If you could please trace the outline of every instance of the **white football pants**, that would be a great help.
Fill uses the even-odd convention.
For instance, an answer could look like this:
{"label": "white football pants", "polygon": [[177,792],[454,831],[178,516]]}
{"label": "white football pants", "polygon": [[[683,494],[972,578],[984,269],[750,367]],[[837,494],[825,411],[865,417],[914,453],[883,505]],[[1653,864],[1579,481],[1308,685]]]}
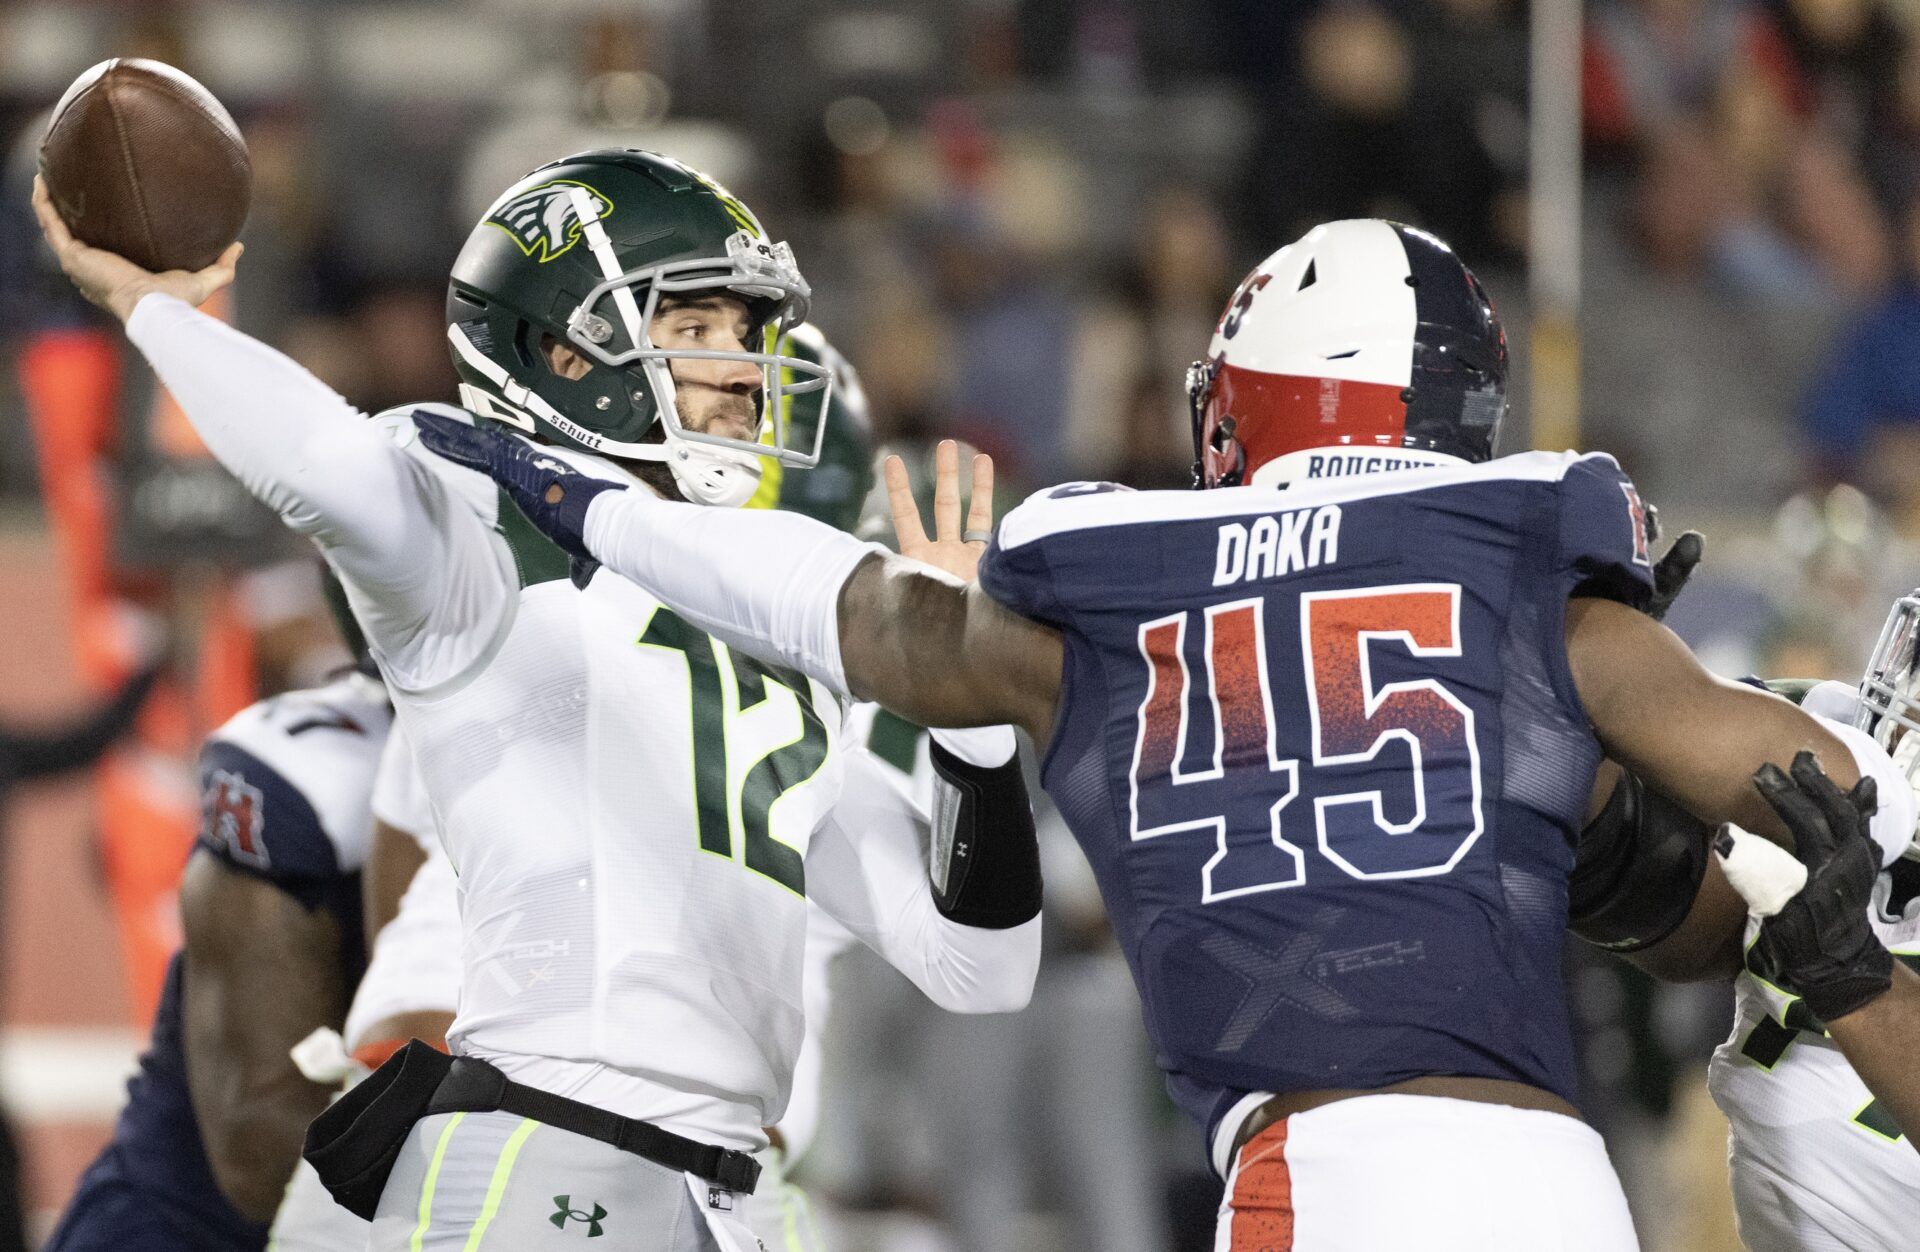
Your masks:
{"label": "white football pants", "polygon": [[1389,1094],[1348,1099],[1289,1117],[1261,1131],[1240,1150],[1229,1177],[1216,1235],[1215,1252],[1381,1252],[1388,1249],[1417,1249],[1421,1252],[1638,1252],[1625,1198],[1599,1135],[1583,1123],[1561,1114],[1443,1098]]}

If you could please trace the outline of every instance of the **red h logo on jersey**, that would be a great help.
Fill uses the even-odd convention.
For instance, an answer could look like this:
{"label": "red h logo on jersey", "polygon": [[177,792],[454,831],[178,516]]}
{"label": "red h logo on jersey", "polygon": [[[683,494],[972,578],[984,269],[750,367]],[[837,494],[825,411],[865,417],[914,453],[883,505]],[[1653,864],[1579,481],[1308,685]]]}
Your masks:
{"label": "red h logo on jersey", "polygon": [[1648,513],[1635,487],[1630,483],[1622,482],[1620,486],[1625,496],[1633,530],[1634,562],[1644,566],[1650,566],[1648,526]]}
{"label": "red h logo on jersey", "polygon": [[247,783],[241,775],[226,771],[214,771],[204,799],[205,832],[207,840],[224,846],[238,862],[263,869],[269,866],[269,857],[261,836],[264,802],[261,790]]}

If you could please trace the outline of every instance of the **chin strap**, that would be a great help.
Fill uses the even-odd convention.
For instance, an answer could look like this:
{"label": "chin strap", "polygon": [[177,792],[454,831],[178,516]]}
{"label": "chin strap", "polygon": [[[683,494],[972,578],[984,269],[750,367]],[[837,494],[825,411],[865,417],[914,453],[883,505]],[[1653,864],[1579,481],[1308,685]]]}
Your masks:
{"label": "chin strap", "polygon": [[549,402],[512,378],[505,369],[478,350],[457,322],[448,326],[448,338],[457,356],[497,388],[497,395],[467,383],[460,386],[462,400],[477,413],[506,422],[529,433],[537,433],[536,417],[598,456],[666,463],[685,497],[692,503],[717,507],[741,507],[756,493],[762,474],[761,458],[751,453],[677,438],[662,422],[663,441],[643,443],[615,441],[588,430],[559,413]]}
{"label": "chin strap", "polygon": [[676,439],[669,434],[666,443],[658,446],[665,450],[660,458],[666,462],[682,492],[690,502],[717,507],[742,507],[756,493],[764,469],[759,457],[730,449],[703,446]]}

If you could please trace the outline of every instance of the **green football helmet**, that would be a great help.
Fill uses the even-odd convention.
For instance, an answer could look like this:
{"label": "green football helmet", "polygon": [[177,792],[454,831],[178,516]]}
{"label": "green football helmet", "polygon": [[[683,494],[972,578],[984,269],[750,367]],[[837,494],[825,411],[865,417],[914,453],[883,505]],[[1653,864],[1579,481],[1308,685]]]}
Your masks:
{"label": "green football helmet", "polygon": [[[748,208],[710,179],[669,158],[633,149],[603,149],[575,155],[539,168],[505,191],[476,227],[453,265],[448,296],[448,331],[463,404],[477,415],[511,425],[545,441],[617,458],[665,462],[685,496],[697,503],[732,506],[745,503],[759,487],[763,454],[784,466],[807,468],[818,463],[833,386],[826,365],[778,350],[782,339],[807,316],[811,293],[786,243],[773,243]],[[745,360],[761,368],[760,441],[693,432],[679,422],[670,362],[676,359]],[[725,294],[744,301],[763,352],[657,348],[648,330],[662,297]],[[822,418],[804,450],[791,438],[785,419],[795,397],[817,394]],[[595,364],[583,377],[568,380],[548,367],[547,340],[565,343]]]}
{"label": "green football helmet", "polygon": [[832,376],[832,424],[826,424],[825,389],[792,396],[783,415],[790,438],[804,446],[812,443],[823,428],[817,463],[809,469],[789,469],[770,454],[764,457],[762,481],[747,507],[777,508],[806,515],[850,533],[860,532],[865,506],[874,486],[876,450],[867,400],[855,369],[811,323],[798,326],[780,341],[777,351],[824,366]]}

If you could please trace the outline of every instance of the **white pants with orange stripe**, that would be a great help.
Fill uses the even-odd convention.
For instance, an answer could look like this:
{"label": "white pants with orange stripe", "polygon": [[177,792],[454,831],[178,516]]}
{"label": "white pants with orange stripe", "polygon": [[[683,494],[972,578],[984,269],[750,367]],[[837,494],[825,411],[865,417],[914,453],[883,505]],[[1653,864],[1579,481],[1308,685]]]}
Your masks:
{"label": "white pants with orange stripe", "polygon": [[1216,1235],[1215,1252],[1636,1252],[1638,1247],[1624,1196],[1599,1135],[1584,1123],[1560,1114],[1443,1098],[1392,1094],[1352,1098],[1285,1118],[1244,1144],[1231,1168]]}

